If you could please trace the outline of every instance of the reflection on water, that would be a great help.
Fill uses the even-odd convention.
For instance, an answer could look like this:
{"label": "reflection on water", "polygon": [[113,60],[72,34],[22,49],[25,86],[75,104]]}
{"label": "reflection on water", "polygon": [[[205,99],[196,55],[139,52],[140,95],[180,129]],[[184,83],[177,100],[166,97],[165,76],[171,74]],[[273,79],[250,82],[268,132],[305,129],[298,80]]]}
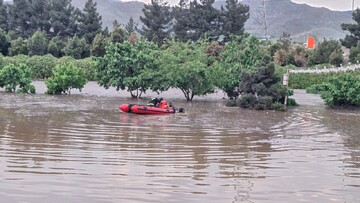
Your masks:
{"label": "reflection on water", "polygon": [[189,104],[180,98],[174,98],[173,103],[186,108],[186,113],[156,116],[144,116],[119,112],[117,107],[122,103],[134,103],[134,99],[103,97],[77,94],[69,96],[28,95],[24,96],[0,93],[0,202],[244,202],[360,202],[360,135],[360,114],[358,110],[332,110],[322,106],[303,105],[285,112],[262,111],[258,112],[224,107],[223,101],[215,99],[209,102],[201,99]]}

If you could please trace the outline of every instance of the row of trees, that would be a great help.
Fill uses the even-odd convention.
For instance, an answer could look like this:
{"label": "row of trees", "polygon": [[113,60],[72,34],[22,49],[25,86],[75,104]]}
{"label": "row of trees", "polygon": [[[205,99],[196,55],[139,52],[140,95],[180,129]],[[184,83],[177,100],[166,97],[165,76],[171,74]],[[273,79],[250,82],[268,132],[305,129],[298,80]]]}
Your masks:
{"label": "row of trees", "polygon": [[171,7],[169,6],[167,1],[161,0],[151,0],[151,3],[145,6],[143,10],[144,17],[140,17],[140,19],[144,25],[140,32],[144,36],[150,41],[152,41],[158,44],[162,44],[164,39],[170,39],[174,37],[178,40],[185,42],[189,40],[196,41],[205,35],[211,39],[214,40],[222,39],[226,41],[230,40],[230,35],[241,35],[244,31],[244,25],[249,17],[249,7],[240,3],[238,0],[226,0],[225,7],[222,6],[219,10],[213,7],[215,0],[200,0],[191,1],[181,0],[178,5]]}
{"label": "row of trees", "polygon": [[76,35],[80,37],[83,37],[91,44],[96,34],[102,32],[101,16],[97,12],[96,7],[96,3],[91,0],[87,1],[83,10],[77,9],[71,5],[71,0],[13,0],[13,4],[4,4],[4,0],[0,0],[0,28],[9,34],[12,39],[16,39],[19,37],[26,39],[32,36],[37,31],[44,33],[48,40],[54,37],[59,37],[63,39],[71,38]]}

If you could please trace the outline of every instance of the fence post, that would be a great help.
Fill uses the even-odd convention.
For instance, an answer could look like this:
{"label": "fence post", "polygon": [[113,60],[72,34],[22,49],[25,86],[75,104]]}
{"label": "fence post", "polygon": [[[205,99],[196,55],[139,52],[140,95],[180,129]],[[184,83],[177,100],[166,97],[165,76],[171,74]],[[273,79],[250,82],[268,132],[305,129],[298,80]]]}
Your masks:
{"label": "fence post", "polygon": [[[283,85],[286,86],[287,90],[288,88],[288,84],[289,76],[290,72],[288,68],[287,72],[283,75]],[[284,102],[285,108],[286,108],[288,100],[288,91],[287,91],[285,96],[285,100]]]}

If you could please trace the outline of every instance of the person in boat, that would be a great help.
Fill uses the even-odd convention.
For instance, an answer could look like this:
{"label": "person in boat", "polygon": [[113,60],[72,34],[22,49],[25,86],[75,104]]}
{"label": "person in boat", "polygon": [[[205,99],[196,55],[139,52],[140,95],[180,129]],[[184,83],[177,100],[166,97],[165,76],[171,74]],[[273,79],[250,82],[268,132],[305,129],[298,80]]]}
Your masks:
{"label": "person in boat", "polygon": [[160,108],[166,109],[170,107],[167,102],[166,100],[162,100],[159,105],[159,109]]}
{"label": "person in boat", "polygon": [[153,97],[147,105],[150,106],[158,107],[161,102],[162,100],[163,102],[163,98],[159,98],[155,97],[154,99]]}

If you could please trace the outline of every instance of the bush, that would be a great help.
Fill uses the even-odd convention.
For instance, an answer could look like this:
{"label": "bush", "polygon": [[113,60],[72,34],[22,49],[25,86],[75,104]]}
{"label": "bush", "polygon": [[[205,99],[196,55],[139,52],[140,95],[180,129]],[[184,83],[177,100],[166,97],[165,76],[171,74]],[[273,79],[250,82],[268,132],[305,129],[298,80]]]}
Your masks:
{"label": "bush", "polygon": [[306,92],[308,93],[317,94],[321,94],[323,92],[328,90],[329,88],[329,83],[323,83],[319,84],[311,85],[310,87],[306,88]]}
{"label": "bush", "polygon": [[44,56],[33,56],[29,59],[29,63],[28,63],[32,72],[32,78],[43,79],[45,79],[50,77],[53,75],[53,71],[56,65],[56,63],[57,59],[53,56],[50,54],[48,54]]}
{"label": "bush", "polygon": [[31,72],[28,67],[24,64],[19,65],[21,66],[16,66],[12,64],[8,64],[4,68],[0,70],[0,87],[5,87],[5,91],[8,92],[15,92],[17,85],[20,88],[19,92],[27,93],[28,92],[35,93],[35,87],[29,83],[31,83]]}
{"label": "bush", "polygon": [[347,74],[343,74],[343,75],[332,78],[329,82],[328,90],[323,92],[322,92],[321,96],[325,101],[326,104],[330,106],[360,106],[360,77],[349,73]]}
{"label": "bush", "polygon": [[86,78],[84,71],[80,68],[75,67],[72,63],[68,65],[57,65],[54,72],[54,75],[47,80],[46,83],[47,89],[46,93],[49,94],[60,94],[64,93],[66,94],[70,94],[71,89],[76,88],[74,89],[78,89],[81,91],[87,81]]}

